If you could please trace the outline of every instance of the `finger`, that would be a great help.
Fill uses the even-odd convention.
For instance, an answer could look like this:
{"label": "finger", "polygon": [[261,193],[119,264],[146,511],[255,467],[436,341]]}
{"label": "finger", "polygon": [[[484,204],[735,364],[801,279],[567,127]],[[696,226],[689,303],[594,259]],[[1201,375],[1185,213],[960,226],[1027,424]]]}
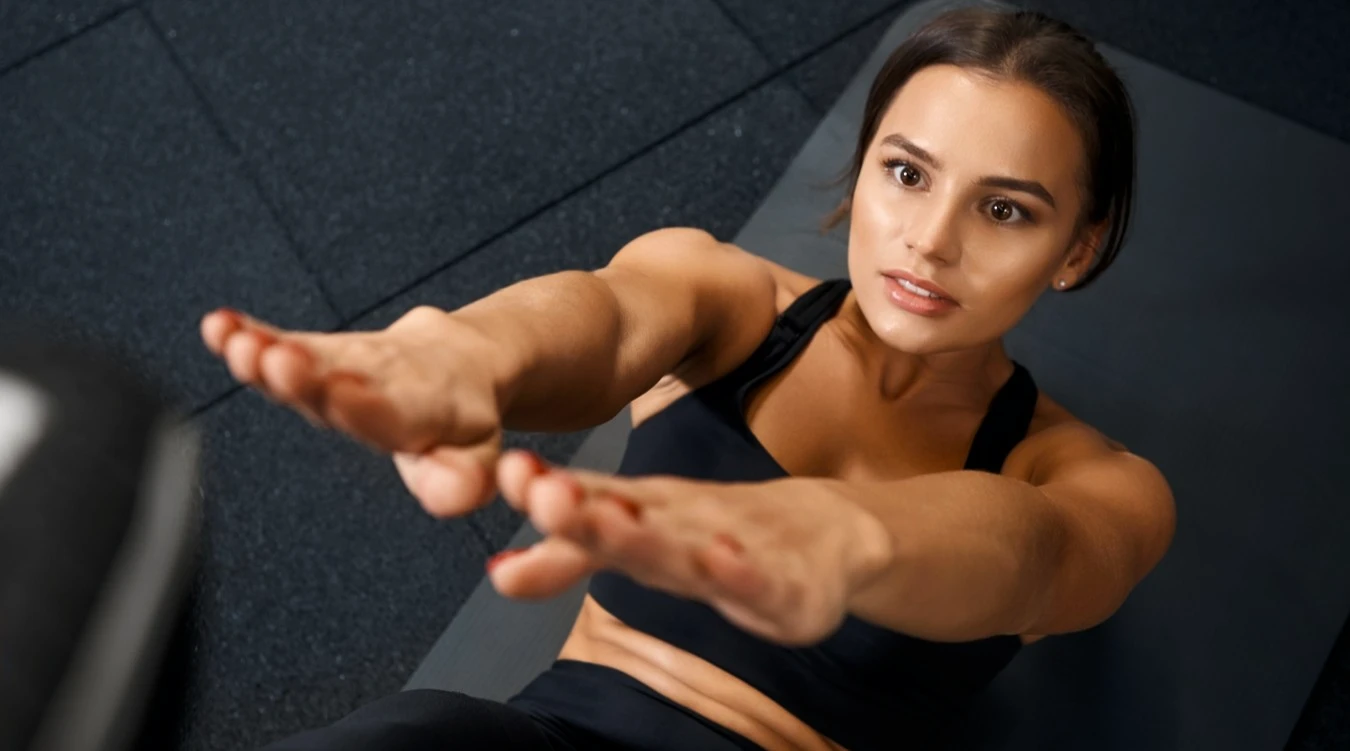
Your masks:
{"label": "finger", "polygon": [[229,336],[237,332],[244,331],[263,334],[278,340],[290,332],[231,308],[219,308],[204,315],[200,323],[200,331],[204,342],[211,351],[219,355],[224,350],[224,345]]}
{"label": "finger", "polygon": [[297,342],[307,339],[313,335],[288,332],[233,310],[222,309],[212,312],[203,318],[201,326],[203,339],[211,351],[224,358],[231,373],[239,382],[259,388],[270,398],[280,401],[280,397],[263,382],[262,359],[274,346],[284,342]]}
{"label": "finger", "polygon": [[263,351],[276,340],[269,335],[262,332],[241,329],[230,334],[224,343],[223,355],[230,373],[238,382],[252,386],[260,386],[260,357]]}
{"label": "finger", "polygon": [[550,537],[522,551],[509,551],[507,555],[489,560],[488,576],[496,590],[505,596],[522,599],[541,599],[555,596],[562,593],[598,568],[596,560],[584,549],[566,540]]}
{"label": "finger", "polygon": [[513,449],[503,453],[497,465],[498,486],[505,501],[513,508],[522,513],[526,513],[526,489],[532,481],[548,473],[553,468],[532,451]]}
{"label": "finger", "polygon": [[[564,537],[610,559],[618,565],[642,565],[654,571],[656,562],[688,559],[687,551],[678,551],[669,545],[689,545],[696,541],[697,528],[683,522],[679,515],[661,513],[666,507],[652,501],[653,495],[645,481],[626,478],[611,478],[599,473],[550,468],[542,474],[529,478],[523,488],[513,488],[520,496],[517,506],[542,533]],[[630,535],[643,526],[650,527],[642,543]],[[646,522],[654,513],[660,516],[652,525]],[[676,575],[683,577],[689,572],[686,566]],[[624,555],[630,546],[634,555]]]}
{"label": "finger", "polygon": [[704,575],[694,566],[690,555],[691,543],[675,530],[665,528],[657,519],[644,520],[634,517],[634,505],[617,498],[599,496],[588,500],[581,510],[575,527],[565,527],[565,532],[575,536],[566,538],[589,552],[605,567],[621,571],[645,585],[690,598],[706,599],[709,594]]}
{"label": "finger", "polygon": [[587,524],[592,536],[591,547],[607,564],[625,571],[638,580],[685,595],[696,596],[704,592],[704,576],[694,565],[690,555],[692,541],[664,522],[668,520],[665,515],[640,516],[638,508],[623,498],[601,495],[586,503]]}
{"label": "finger", "polygon": [[559,535],[585,546],[590,546],[592,531],[582,507],[585,491],[570,473],[555,470],[529,480],[524,489],[519,506],[538,530],[545,535]]}
{"label": "finger", "polygon": [[409,415],[396,409],[388,395],[375,388],[368,375],[357,371],[334,368],[335,359],[354,339],[352,334],[294,334],[267,346],[259,358],[259,380],[255,385],[277,401],[288,404],[317,424],[337,427],[383,451],[421,452],[433,443],[431,424],[422,418],[415,426]]}
{"label": "finger", "polygon": [[[645,584],[685,596],[703,598],[710,594],[706,573],[696,563],[692,553],[707,537],[706,525],[690,524],[684,515],[665,512],[668,507],[652,501],[644,505],[634,501],[634,497],[652,497],[646,479],[612,478],[601,473],[554,469],[532,476],[533,467],[523,457],[511,456],[510,466],[499,468],[503,481],[518,498],[513,505],[527,514],[532,524],[544,534],[569,540],[599,558],[606,566],[621,570]],[[623,488],[622,495],[607,488]]]}
{"label": "finger", "polygon": [[[514,449],[503,454],[499,469],[499,482],[504,497],[511,506],[520,512],[527,513],[528,487],[532,481],[544,476],[557,475],[578,486],[586,497],[606,494],[623,498],[642,507],[654,507],[664,505],[669,498],[683,491],[668,478],[640,478],[622,477],[606,473],[552,465],[534,452],[521,449]],[[693,483],[680,480],[689,485]]]}
{"label": "finger", "polygon": [[297,341],[282,341],[265,349],[260,357],[259,364],[260,377],[259,388],[264,390],[274,399],[290,406],[316,426],[327,427],[327,421],[321,417],[325,392],[324,386],[316,369],[316,359],[306,346]]}
{"label": "finger", "polygon": [[218,356],[223,355],[225,343],[231,334],[241,329],[243,325],[240,314],[225,307],[205,314],[200,323],[200,334],[209,351]]}
{"label": "finger", "polygon": [[320,383],[322,394],[315,399],[321,416],[331,424],[382,451],[420,453],[433,446],[435,436],[428,427],[414,425],[407,414],[397,408],[388,397],[373,388],[366,376],[354,372],[336,371],[325,374]]}
{"label": "finger", "polygon": [[241,330],[250,331],[266,335],[274,339],[279,339],[286,335],[290,332],[242,312],[234,310],[226,309],[235,319]]}
{"label": "finger", "polygon": [[473,447],[439,447],[425,454],[394,453],[394,462],[405,484],[427,513],[439,518],[461,516],[478,509],[490,501],[495,491],[495,463],[499,451],[495,439]]}
{"label": "finger", "polygon": [[661,477],[645,477],[637,478],[579,469],[567,468],[562,470],[581,486],[588,496],[607,495],[625,498],[643,507],[652,507],[665,505],[672,498],[682,494],[687,496],[696,485],[694,481]]}

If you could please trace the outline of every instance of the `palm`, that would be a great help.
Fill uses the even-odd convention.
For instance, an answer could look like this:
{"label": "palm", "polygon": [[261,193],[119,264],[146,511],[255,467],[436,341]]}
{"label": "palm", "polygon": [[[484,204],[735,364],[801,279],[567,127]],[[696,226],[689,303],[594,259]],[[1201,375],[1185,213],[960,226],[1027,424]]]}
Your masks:
{"label": "palm", "polygon": [[492,577],[499,590],[512,597],[552,597],[599,567],[619,570],[648,586],[707,603],[741,628],[775,642],[794,645],[815,643],[834,631],[845,617],[847,598],[857,584],[873,574],[889,554],[888,537],[875,519],[835,498],[803,493],[784,483],[732,484],[696,482],[670,477],[633,479],[547,468],[524,452],[510,452],[499,464],[499,483],[504,496],[547,536],[543,542],[497,566]]}
{"label": "palm", "polygon": [[491,381],[474,347],[482,346],[439,311],[418,308],[385,330],[374,332],[315,333],[286,331],[234,312],[218,311],[202,319],[202,336],[208,348],[225,361],[234,378],[301,414],[317,426],[333,427],[379,450],[392,453],[403,479],[429,512],[450,516],[476,508],[491,496],[494,465],[500,449],[500,422]]}

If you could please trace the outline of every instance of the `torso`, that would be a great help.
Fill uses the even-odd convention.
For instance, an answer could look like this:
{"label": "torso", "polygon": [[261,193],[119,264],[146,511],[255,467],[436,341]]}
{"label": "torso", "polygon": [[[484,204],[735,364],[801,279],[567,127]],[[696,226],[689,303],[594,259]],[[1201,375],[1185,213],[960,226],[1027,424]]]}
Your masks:
{"label": "torso", "polygon": [[[856,366],[859,360],[849,346],[850,336],[843,323],[832,319],[821,328],[794,362],[754,390],[746,405],[746,419],[753,435],[790,475],[828,477],[849,480],[891,480],[962,468],[970,440],[984,414],[976,408],[954,406],[883,405],[875,395],[849,393],[838,388],[842,367]],[[558,657],[601,664],[619,669],[675,701],[773,751],[841,751],[843,747],[827,739],[747,683],[699,657],[625,625],[588,596]],[[723,375],[733,362],[696,375],[668,376],[630,405],[635,427],[690,392]],[[820,281],[773,265],[779,288],[777,304],[779,313]],[[1041,394],[1032,423],[1031,433],[1073,419],[1066,411]],[[1021,635],[1024,645],[1041,637]]]}

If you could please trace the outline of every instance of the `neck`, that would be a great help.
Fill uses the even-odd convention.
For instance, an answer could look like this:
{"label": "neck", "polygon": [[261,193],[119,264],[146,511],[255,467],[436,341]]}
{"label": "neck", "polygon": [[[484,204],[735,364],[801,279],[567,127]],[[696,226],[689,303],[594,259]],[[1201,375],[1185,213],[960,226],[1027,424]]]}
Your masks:
{"label": "neck", "polygon": [[840,310],[839,319],[847,329],[846,340],[858,355],[870,380],[883,400],[893,402],[919,400],[982,408],[1013,372],[1013,363],[1005,352],[1001,338],[971,348],[933,353],[912,353],[897,349],[879,338],[865,318],[856,300],[856,294],[851,292]]}

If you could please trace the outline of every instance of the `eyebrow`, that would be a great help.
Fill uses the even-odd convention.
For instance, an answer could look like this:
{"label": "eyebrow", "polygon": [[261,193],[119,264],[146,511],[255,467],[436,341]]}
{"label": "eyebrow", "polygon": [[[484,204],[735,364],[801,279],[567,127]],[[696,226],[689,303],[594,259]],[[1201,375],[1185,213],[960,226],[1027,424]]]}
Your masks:
{"label": "eyebrow", "polygon": [[[1002,176],[984,176],[975,181],[978,185],[1022,192],[1038,197],[1050,206],[1056,209],[1056,202],[1050,192],[1038,181]],[[937,170],[943,169],[943,163],[929,152],[898,133],[884,136],[882,143],[908,152]]]}

